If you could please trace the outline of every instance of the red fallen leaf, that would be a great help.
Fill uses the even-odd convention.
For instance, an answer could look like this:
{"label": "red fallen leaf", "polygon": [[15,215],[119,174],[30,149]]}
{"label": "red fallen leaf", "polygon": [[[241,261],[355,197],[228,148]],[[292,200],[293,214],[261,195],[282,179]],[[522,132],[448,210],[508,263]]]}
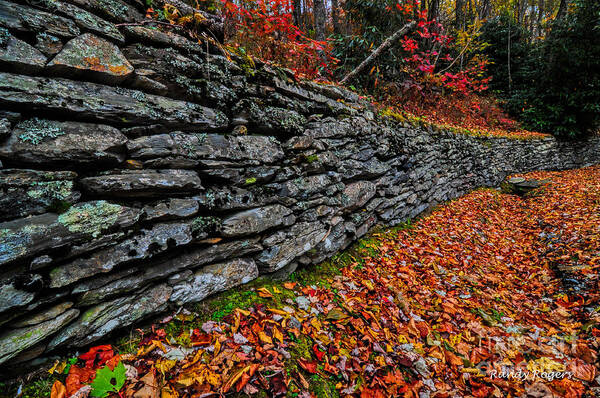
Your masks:
{"label": "red fallen leaf", "polygon": [[336,367],[331,365],[327,362],[325,362],[324,367],[324,371],[336,375],[339,373],[339,369]]}
{"label": "red fallen leaf", "polygon": [[586,363],[579,359],[575,359],[575,360],[569,363],[567,367],[568,371],[572,372],[573,376],[581,380],[590,382],[594,380],[596,373],[596,368],[592,365]]}
{"label": "red fallen leaf", "polygon": [[325,352],[321,351],[320,350],[317,344],[314,344],[312,348],[318,360],[318,361],[322,361],[323,358],[325,354]]}
{"label": "red fallen leaf", "polygon": [[99,345],[101,346],[92,347],[88,352],[83,354],[78,357],[85,362],[87,368],[93,368],[95,369],[104,366],[105,363],[114,356],[114,352],[111,345]]}
{"label": "red fallen leaf", "polygon": [[272,393],[273,391],[274,396],[283,395],[287,392],[287,386],[284,379],[283,372],[280,372],[272,377],[270,380],[270,385]]}
{"label": "red fallen leaf", "polygon": [[299,365],[305,370],[313,374],[317,373],[317,367],[318,365],[316,361],[309,362],[306,360],[302,358],[301,357],[298,361]]}
{"label": "red fallen leaf", "polygon": [[236,387],[236,391],[239,392],[244,388],[251,378],[251,377],[249,374],[245,373],[243,373]]}
{"label": "red fallen leaf", "polygon": [[96,372],[95,370],[87,368],[81,368],[73,364],[70,368],[69,373],[67,377],[65,382],[66,386],[67,396],[70,396],[77,392],[83,385],[88,384],[94,379]]}
{"label": "red fallen leaf", "polygon": [[201,345],[210,345],[212,341],[212,335],[201,332],[199,329],[194,329],[191,334],[190,338],[194,346]]}

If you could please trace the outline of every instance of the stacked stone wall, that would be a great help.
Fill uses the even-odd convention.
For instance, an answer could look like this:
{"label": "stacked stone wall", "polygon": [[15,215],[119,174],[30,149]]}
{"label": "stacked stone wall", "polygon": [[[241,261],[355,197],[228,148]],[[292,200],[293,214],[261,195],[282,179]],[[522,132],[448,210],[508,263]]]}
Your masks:
{"label": "stacked stone wall", "polygon": [[356,95],[337,87],[297,81],[288,72],[263,65],[249,65],[229,59],[212,47],[186,39],[183,32],[158,30],[143,22],[144,7],[141,1],[103,0],[0,1],[0,364],[12,366],[60,351],[89,345],[111,332],[167,310],[253,280],[262,274],[285,275],[299,266],[321,262],[348,246],[377,223],[393,225],[414,217],[429,208],[481,186],[496,186],[510,173],[544,169],[568,169],[599,162],[600,142],[596,137],[585,142],[560,142],[552,138],[525,140],[480,138],[413,126],[380,117]]}

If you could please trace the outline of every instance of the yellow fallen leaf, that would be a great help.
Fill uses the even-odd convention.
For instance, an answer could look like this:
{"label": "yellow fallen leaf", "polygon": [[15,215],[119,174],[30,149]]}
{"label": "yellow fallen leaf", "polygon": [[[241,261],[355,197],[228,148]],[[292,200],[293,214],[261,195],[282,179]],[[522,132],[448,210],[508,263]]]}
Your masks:
{"label": "yellow fallen leaf", "polygon": [[282,343],[284,342],[284,337],[282,333],[277,327],[273,328],[273,334],[274,338],[278,340]]}
{"label": "yellow fallen leaf", "polygon": [[260,331],[258,336],[261,341],[265,343],[272,344],[272,338],[267,335],[266,334],[264,331]]}
{"label": "yellow fallen leaf", "polygon": [[263,298],[272,298],[274,297],[272,293],[268,291],[265,287],[264,287],[257,289],[258,293],[259,296]]}
{"label": "yellow fallen leaf", "polygon": [[163,375],[170,370],[176,365],[177,361],[173,360],[163,359],[159,359],[155,364],[155,368],[163,374]]}
{"label": "yellow fallen leaf", "polygon": [[63,373],[67,365],[66,361],[62,361],[56,360],[54,364],[48,371],[50,374],[57,373]]}

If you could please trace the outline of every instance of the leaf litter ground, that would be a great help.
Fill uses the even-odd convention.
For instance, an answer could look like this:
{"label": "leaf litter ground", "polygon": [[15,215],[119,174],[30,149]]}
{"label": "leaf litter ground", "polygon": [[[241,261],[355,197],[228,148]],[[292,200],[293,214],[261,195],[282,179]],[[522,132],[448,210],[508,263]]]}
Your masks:
{"label": "leaf litter ground", "polygon": [[137,339],[135,349],[118,355],[111,346],[99,346],[69,363],[59,361],[52,370],[55,380],[52,398],[98,396],[149,398],[236,396],[336,397],[341,396],[380,397],[572,397],[599,396],[600,299],[598,274],[600,266],[600,166],[562,172],[538,172],[521,175],[528,179],[544,179],[548,182],[523,198],[489,189],[478,190],[438,208],[410,228],[381,229],[359,244],[361,258],[346,253],[341,270],[324,274],[318,283],[302,276],[285,283],[267,283],[234,294],[247,300],[239,305],[223,303],[208,321],[184,310],[158,324]]}

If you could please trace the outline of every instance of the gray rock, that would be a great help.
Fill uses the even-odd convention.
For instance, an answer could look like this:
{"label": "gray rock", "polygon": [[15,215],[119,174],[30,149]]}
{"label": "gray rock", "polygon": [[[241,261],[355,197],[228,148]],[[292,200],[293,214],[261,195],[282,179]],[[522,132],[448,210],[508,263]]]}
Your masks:
{"label": "gray rock", "polygon": [[67,264],[59,266],[50,272],[50,288],[56,288],[61,287],[90,276],[109,272],[118,265],[135,260],[145,259],[169,249],[190,243],[192,239],[192,229],[189,223],[157,224],[150,229],[142,229],[140,233],[114,246],[85,257],[77,259]]}
{"label": "gray rock", "polygon": [[302,200],[309,198],[314,194],[324,191],[329,186],[335,182],[334,178],[325,174],[316,175],[305,177],[301,177],[288,181],[281,185],[279,192],[279,196],[286,197],[291,197]]}
{"label": "gray rock", "polygon": [[112,174],[83,178],[80,182],[84,190],[89,193],[102,196],[132,198],[130,197],[147,198],[164,196],[168,194],[186,194],[199,192],[202,188],[201,181],[196,172],[185,170],[123,170]]}
{"label": "gray rock", "polygon": [[41,323],[56,318],[65,312],[73,306],[73,302],[63,302],[65,303],[58,304],[50,308],[44,310],[36,314],[30,315],[26,317],[15,322],[12,322],[10,326],[16,328],[21,328],[40,324]]}
{"label": "gray rock", "polygon": [[266,205],[275,202],[277,199],[274,194],[268,194],[257,190],[253,190],[234,187],[218,187],[218,189],[208,189],[195,197],[202,208],[207,210],[218,211],[243,210]]}
{"label": "gray rock", "polygon": [[289,226],[295,222],[295,218],[291,210],[281,205],[273,205],[254,209],[235,214],[223,220],[221,232],[225,237],[231,237],[255,234],[271,228],[278,227]]}
{"label": "gray rock", "polygon": [[76,204],[63,214],[46,213],[41,215],[18,219],[10,222],[0,223],[0,239],[3,243],[0,247],[0,265],[36,256],[52,250],[59,250],[74,244],[98,238],[104,233],[112,229],[126,228],[136,223],[142,211],[103,201],[94,201]]}
{"label": "gray rock", "polygon": [[135,296],[118,298],[109,302],[102,303],[87,310],[74,322],[60,332],[48,345],[48,352],[63,345],[78,346],[83,346],[91,343],[101,338],[116,329],[125,327],[153,313],[158,313],[165,310],[172,291],[170,287],[163,284],[141,292]]}
{"label": "gray rock", "polygon": [[8,118],[1,118],[0,121],[0,139],[4,139],[4,138],[9,136],[11,132],[12,126],[12,124]]}
{"label": "gray rock", "polygon": [[117,46],[105,40],[91,34],[86,33],[69,41],[62,49],[48,64],[48,69],[51,73],[64,76],[73,77],[81,77],[107,84],[117,84],[128,78],[133,73],[134,68],[123,55]]}
{"label": "gray rock", "polygon": [[63,38],[70,38],[79,35],[80,31],[76,24],[72,21],[63,17],[29,7],[20,5],[4,0],[0,0],[0,25],[9,29],[24,33],[35,32],[45,32]]}
{"label": "gray rock", "polygon": [[35,293],[22,290],[15,287],[13,283],[2,285],[0,291],[0,312],[3,312],[9,309],[13,309],[26,306],[28,304],[34,299]]}
{"label": "gray rock", "polygon": [[93,119],[97,121],[139,126],[152,125],[160,125],[172,128],[182,127],[193,130],[207,130],[224,129],[228,124],[228,118],[221,112],[190,103],[143,93],[139,91],[84,82],[80,82],[64,79],[55,79],[0,73],[0,104],[15,106],[28,106],[30,111],[57,112],[81,119]]}
{"label": "gray rock", "polygon": [[121,163],[124,159],[124,150],[127,138],[115,128],[110,126],[86,123],[70,122],[60,122],[34,118],[23,121],[15,127],[10,138],[0,146],[0,158],[30,164],[63,164],[71,166],[78,164],[113,165]]}
{"label": "gray rock", "polygon": [[45,55],[48,57],[52,57],[59,53],[63,46],[62,41],[57,37],[44,32],[36,34],[36,40],[35,47]]}
{"label": "gray rock", "polygon": [[204,54],[204,48],[197,43],[187,39],[180,35],[170,32],[165,32],[155,29],[151,29],[141,26],[125,26],[124,31],[126,37],[138,42],[157,44],[162,47],[174,47],[186,51],[186,52]]}
{"label": "gray rock", "polygon": [[[117,277],[110,275],[103,279],[96,277],[88,282],[84,282],[78,285],[73,289],[73,293],[83,293],[78,301],[78,305],[87,305],[94,304],[116,295],[121,295],[139,288],[155,280],[163,280],[170,277],[169,284],[175,284],[182,281],[189,282],[192,271],[183,271],[188,267],[195,268],[216,261],[221,261],[234,256],[243,256],[260,251],[262,247],[254,241],[238,241],[218,245],[214,245],[209,248],[193,251],[188,254],[165,261],[159,260],[147,266],[141,266],[136,269],[122,270]],[[176,276],[172,275],[180,272]]]}
{"label": "gray rock", "polygon": [[133,7],[120,0],[69,0],[70,2],[95,14],[98,14],[112,21],[123,23],[124,22],[131,22],[140,21],[145,17]]}
{"label": "gray rock", "polygon": [[85,31],[89,31],[119,43],[124,43],[125,39],[116,26],[89,12],[72,4],[57,0],[49,0],[41,4],[46,6],[46,8],[54,14],[62,15],[73,20],[78,27]]}
{"label": "gray rock", "polygon": [[14,357],[21,352],[35,345],[51,335],[55,333],[75,318],[79,314],[79,310],[71,309],[55,318],[39,324],[25,328],[11,330],[5,333],[0,336],[0,364],[5,362]]}
{"label": "gray rock", "polygon": [[376,185],[369,181],[360,181],[347,185],[341,195],[341,202],[345,211],[349,211],[357,209],[365,205],[369,199],[376,195]]}
{"label": "gray rock", "polygon": [[262,133],[267,133],[291,135],[298,135],[302,133],[306,122],[306,118],[297,112],[293,110],[270,106],[265,106],[259,98],[251,98],[240,101],[233,111],[237,118],[243,118],[249,121],[249,127],[254,131]]}
{"label": "gray rock", "polygon": [[80,197],[80,193],[74,189],[74,181],[77,176],[75,172],[59,172],[11,169],[1,169],[0,174],[0,221],[35,214],[39,214],[56,209],[61,209],[76,202]]}
{"label": "gray rock", "polygon": [[188,134],[175,132],[168,134],[163,134],[138,138],[130,141],[127,145],[131,158],[145,160],[149,159],[162,158],[174,159],[183,158],[195,160],[204,159],[224,159],[230,161],[236,161],[243,165],[251,161],[260,161],[266,163],[274,163],[280,161],[285,156],[278,142],[264,136],[226,136],[215,134]]}
{"label": "gray rock", "polygon": [[197,200],[193,199],[180,199],[175,198],[164,201],[161,201],[144,207],[145,221],[160,221],[184,218],[197,214],[199,210],[199,204]]}
{"label": "gray rock", "polygon": [[[264,241],[266,248],[257,258],[258,265],[261,272],[273,272],[282,268],[291,262],[296,258],[309,251],[323,240],[327,233],[325,226],[319,223],[297,223],[291,227],[290,231],[282,236],[281,232],[275,235],[271,243],[268,238]],[[280,242],[276,241],[283,238]]]}
{"label": "gray rock", "polygon": [[181,305],[185,303],[198,302],[212,294],[249,282],[258,276],[258,270],[254,261],[247,259],[235,259],[224,263],[208,265],[195,273],[192,279],[186,282],[177,284],[173,287],[173,293],[170,300]]}
{"label": "gray rock", "polygon": [[11,70],[21,73],[32,73],[39,72],[44,66],[46,62],[46,57],[40,51],[23,41],[18,39],[11,35],[7,29],[0,27],[0,65],[6,65]]}

